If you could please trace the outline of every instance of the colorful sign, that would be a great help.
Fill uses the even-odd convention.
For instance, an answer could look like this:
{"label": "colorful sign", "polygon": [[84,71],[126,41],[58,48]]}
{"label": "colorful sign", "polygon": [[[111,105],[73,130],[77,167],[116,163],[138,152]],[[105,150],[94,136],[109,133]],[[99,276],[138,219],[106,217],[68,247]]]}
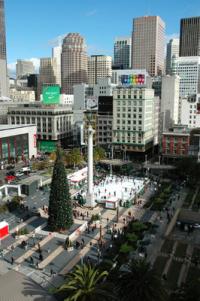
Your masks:
{"label": "colorful sign", "polygon": [[57,85],[53,85],[55,86],[44,86],[43,89],[42,93],[43,97],[43,103],[47,105],[56,104],[58,104],[60,101],[60,87]]}
{"label": "colorful sign", "polygon": [[136,75],[131,74],[129,75],[121,75],[121,84],[126,85],[144,85],[145,83],[145,75],[143,74],[134,74]]}

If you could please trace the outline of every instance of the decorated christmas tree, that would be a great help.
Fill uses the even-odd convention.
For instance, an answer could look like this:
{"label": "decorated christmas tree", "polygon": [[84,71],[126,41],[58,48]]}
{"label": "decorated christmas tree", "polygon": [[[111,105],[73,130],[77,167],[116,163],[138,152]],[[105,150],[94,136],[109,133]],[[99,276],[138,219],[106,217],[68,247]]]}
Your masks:
{"label": "decorated christmas tree", "polygon": [[52,179],[50,195],[49,200],[49,213],[48,224],[50,231],[60,231],[68,229],[73,223],[72,204],[70,197],[69,188],[66,172],[62,157],[62,150],[59,148],[57,148],[56,156],[56,160],[54,166]]}

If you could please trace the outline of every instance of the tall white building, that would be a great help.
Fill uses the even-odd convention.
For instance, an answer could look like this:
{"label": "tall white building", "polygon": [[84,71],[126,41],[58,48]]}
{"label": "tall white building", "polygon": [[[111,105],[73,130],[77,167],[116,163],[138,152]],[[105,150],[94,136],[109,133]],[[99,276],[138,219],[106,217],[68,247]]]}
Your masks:
{"label": "tall white building", "polygon": [[200,126],[200,94],[195,95],[191,96],[180,100],[180,123],[184,125],[186,125],[190,128],[199,128]]}
{"label": "tall white building", "polygon": [[200,89],[200,57],[196,56],[198,57],[180,57],[176,59],[176,58],[173,59],[172,68],[172,74],[177,75],[180,77],[179,95],[181,98],[185,98],[188,96],[193,95],[199,93]]}
{"label": "tall white building", "polygon": [[154,146],[158,140],[155,136],[156,132],[158,136],[158,113],[159,108],[157,98],[155,102],[154,94],[154,90],[145,88],[136,88],[129,86],[131,87],[117,87],[113,92],[113,143],[115,151],[119,150],[124,151],[127,153],[136,152],[143,153]]}
{"label": "tall white building", "polygon": [[179,38],[173,38],[175,39],[170,39],[170,40],[167,45],[167,49],[166,62],[166,74],[171,74],[172,70],[172,58],[175,57],[173,58],[178,58],[179,56]]}
{"label": "tall white building", "polygon": [[131,37],[119,37],[115,39],[114,46],[114,65],[117,66],[121,67],[123,69],[127,69],[131,68]]}
{"label": "tall white building", "polygon": [[171,76],[167,75],[162,77],[161,102],[161,123],[162,121],[161,127],[162,131],[167,130],[171,127],[173,127],[173,125],[178,123],[178,119],[179,99],[179,83],[180,79],[177,75]]}
{"label": "tall white building", "polygon": [[93,55],[88,58],[88,83],[91,85],[97,84],[98,80],[98,79],[112,76],[112,58],[111,56],[101,55]]}
{"label": "tall white building", "polygon": [[57,46],[52,49],[52,62],[55,78],[56,84],[60,85],[61,87],[61,60],[62,46]]}
{"label": "tall white building", "polygon": [[17,79],[18,79],[26,75],[34,74],[35,73],[35,69],[33,63],[34,62],[22,60],[17,60],[16,67],[16,75]]}

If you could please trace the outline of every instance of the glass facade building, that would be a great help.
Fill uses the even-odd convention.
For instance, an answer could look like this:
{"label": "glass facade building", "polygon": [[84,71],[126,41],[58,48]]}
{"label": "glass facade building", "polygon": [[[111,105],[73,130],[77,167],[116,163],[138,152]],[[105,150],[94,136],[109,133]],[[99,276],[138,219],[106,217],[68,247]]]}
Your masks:
{"label": "glass facade building", "polygon": [[0,159],[3,160],[8,160],[12,158],[16,159],[16,158],[20,159],[27,158],[29,157],[28,140],[28,134],[22,134],[20,135],[13,136],[2,138],[0,138]]}

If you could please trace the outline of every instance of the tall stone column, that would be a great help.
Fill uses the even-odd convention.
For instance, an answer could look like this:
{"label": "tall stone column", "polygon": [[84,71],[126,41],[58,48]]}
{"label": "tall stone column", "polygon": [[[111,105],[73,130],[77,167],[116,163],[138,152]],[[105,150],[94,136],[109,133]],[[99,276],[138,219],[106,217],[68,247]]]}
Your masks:
{"label": "tall stone column", "polygon": [[87,184],[87,188],[86,205],[92,207],[94,207],[95,206],[93,188],[93,137],[94,131],[91,125],[89,125],[88,132],[88,171]]}

